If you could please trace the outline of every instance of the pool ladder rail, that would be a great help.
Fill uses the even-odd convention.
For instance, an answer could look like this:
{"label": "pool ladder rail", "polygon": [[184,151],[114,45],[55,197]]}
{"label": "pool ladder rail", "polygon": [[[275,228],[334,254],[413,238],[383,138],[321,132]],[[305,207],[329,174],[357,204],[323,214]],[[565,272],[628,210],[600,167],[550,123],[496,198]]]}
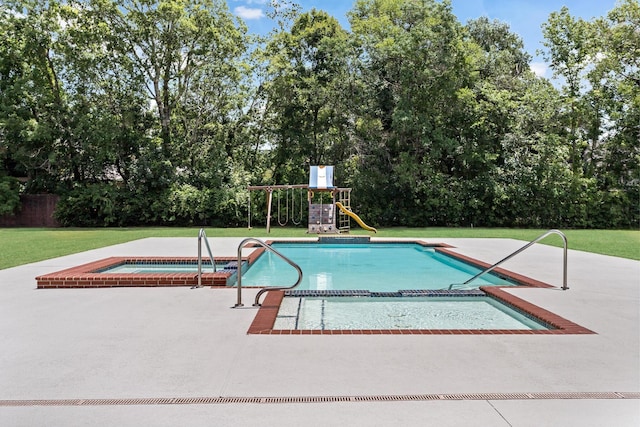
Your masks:
{"label": "pool ladder rail", "polygon": [[237,301],[233,308],[243,307],[242,300],[242,250],[246,244],[250,242],[255,243],[272,252],[282,259],[294,268],[295,268],[298,273],[298,278],[294,285],[287,287],[267,287],[260,290],[256,295],[253,306],[257,307],[261,306],[259,300],[262,294],[271,290],[288,290],[297,287],[301,282],[303,278],[303,274],[300,266],[282,254],[271,246],[256,238],[246,238],[239,244],[237,252],[237,261],[238,265],[237,280]]}
{"label": "pool ladder rail", "polygon": [[459,286],[466,285],[487,273],[488,273],[504,262],[512,258],[551,234],[558,234],[563,240],[563,285],[561,289],[565,290],[569,289],[567,282],[567,265],[568,245],[566,235],[559,230],[555,229],[551,229],[536,238],[527,244],[491,266],[482,271],[463,283],[462,285],[456,284],[452,284],[448,287],[451,289],[455,286]]}
{"label": "pool ladder rail", "polygon": [[202,287],[202,241],[204,240],[211,264],[213,267],[213,271],[216,272],[216,265],[204,228],[200,228],[198,236],[198,258],[197,263],[198,267],[197,274],[198,280],[197,285],[195,285],[191,288],[193,289]]}

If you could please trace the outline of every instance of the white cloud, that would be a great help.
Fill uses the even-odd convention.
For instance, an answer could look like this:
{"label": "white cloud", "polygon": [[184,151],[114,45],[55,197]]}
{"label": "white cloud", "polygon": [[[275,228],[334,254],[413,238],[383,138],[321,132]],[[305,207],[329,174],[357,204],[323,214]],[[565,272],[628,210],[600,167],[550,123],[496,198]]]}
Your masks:
{"label": "white cloud", "polygon": [[239,6],[234,9],[234,13],[238,16],[244,19],[248,20],[261,19],[264,15],[262,9],[256,8],[250,8],[243,6]]}
{"label": "white cloud", "polygon": [[542,62],[532,62],[530,65],[531,70],[538,76],[541,77],[545,77],[546,73],[548,69],[548,65],[546,63]]}

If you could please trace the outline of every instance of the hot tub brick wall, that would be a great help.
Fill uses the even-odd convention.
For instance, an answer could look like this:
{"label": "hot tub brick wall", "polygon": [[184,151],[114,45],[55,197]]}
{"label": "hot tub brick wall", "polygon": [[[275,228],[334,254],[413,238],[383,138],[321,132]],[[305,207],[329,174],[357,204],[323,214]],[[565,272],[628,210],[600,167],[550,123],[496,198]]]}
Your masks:
{"label": "hot tub brick wall", "polygon": [[[150,287],[173,286],[192,286],[197,285],[197,274],[191,273],[160,273],[156,274],[104,273],[95,272],[127,262],[134,262],[149,263],[153,262],[166,263],[194,263],[197,259],[186,257],[165,258],[155,257],[142,257],[138,258],[122,257],[111,257],[104,259],[45,275],[36,277],[38,289],[87,288],[114,287]],[[233,275],[235,271],[224,270],[219,272],[202,274],[202,286],[226,286],[228,278]],[[217,258],[223,262],[236,260],[236,258]]]}

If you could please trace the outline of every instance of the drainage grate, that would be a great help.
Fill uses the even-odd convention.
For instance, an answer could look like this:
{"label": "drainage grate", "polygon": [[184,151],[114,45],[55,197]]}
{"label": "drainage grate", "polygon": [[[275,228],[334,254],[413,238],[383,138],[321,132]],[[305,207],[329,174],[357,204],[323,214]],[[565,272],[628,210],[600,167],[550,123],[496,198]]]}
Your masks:
{"label": "drainage grate", "polygon": [[119,398],[97,399],[13,400],[0,400],[0,407],[55,406],[114,406],[137,405],[171,405],[236,404],[272,404],[307,403],[362,402],[426,401],[456,400],[460,401],[469,400],[534,400],[557,399],[567,400],[572,399],[592,399],[596,400],[617,399],[640,399],[640,392],[534,392],[530,393],[482,393],[382,395],[346,396],[292,396],[270,397],[190,397],[158,398]]}
{"label": "drainage grate", "polygon": [[478,289],[460,290],[461,289],[455,290],[437,289],[435,290],[399,290],[398,293],[403,297],[409,297],[413,296],[420,297],[462,297],[466,296],[471,297],[482,297],[486,296],[486,293]]}
{"label": "drainage grate", "polygon": [[371,296],[371,292],[367,290],[285,290],[285,296],[290,297],[336,297]]}
{"label": "drainage grate", "polygon": [[484,297],[488,295],[479,289],[465,290],[446,290],[442,289],[434,290],[405,290],[377,292],[379,291],[359,290],[294,290],[285,290],[285,296],[290,297],[351,297],[355,296],[364,297],[452,297]]}

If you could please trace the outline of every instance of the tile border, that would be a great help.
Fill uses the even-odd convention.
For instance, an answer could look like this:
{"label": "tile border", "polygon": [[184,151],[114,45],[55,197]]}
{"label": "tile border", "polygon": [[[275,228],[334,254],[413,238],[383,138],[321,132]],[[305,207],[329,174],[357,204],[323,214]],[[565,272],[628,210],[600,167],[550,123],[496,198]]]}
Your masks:
{"label": "tile border", "polygon": [[[192,257],[109,257],[52,273],[36,276],[37,289],[85,288],[126,287],[156,287],[179,286],[197,286],[197,273],[150,273],[146,274],[132,273],[104,273],[99,271],[128,262],[135,263],[196,263],[198,258]],[[227,286],[228,281],[235,277],[237,271],[223,270],[213,273],[202,273],[201,281],[203,286]],[[226,263],[238,260],[233,257],[219,257],[215,259]]]}
{"label": "tile border", "polygon": [[250,335],[256,334],[261,335],[566,335],[597,334],[592,331],[551,312],[510,294],[499,287],[481,287],[480,289],[489,295],[542,322],[550,325],[557,329],[545,330],[508,330],[496,329],[488,330],[444,329],[364,329],[342,330],[305,330],[273,329],[280,306],[286,292],[280,290],[268,291],[264,300],[247,332]]}

